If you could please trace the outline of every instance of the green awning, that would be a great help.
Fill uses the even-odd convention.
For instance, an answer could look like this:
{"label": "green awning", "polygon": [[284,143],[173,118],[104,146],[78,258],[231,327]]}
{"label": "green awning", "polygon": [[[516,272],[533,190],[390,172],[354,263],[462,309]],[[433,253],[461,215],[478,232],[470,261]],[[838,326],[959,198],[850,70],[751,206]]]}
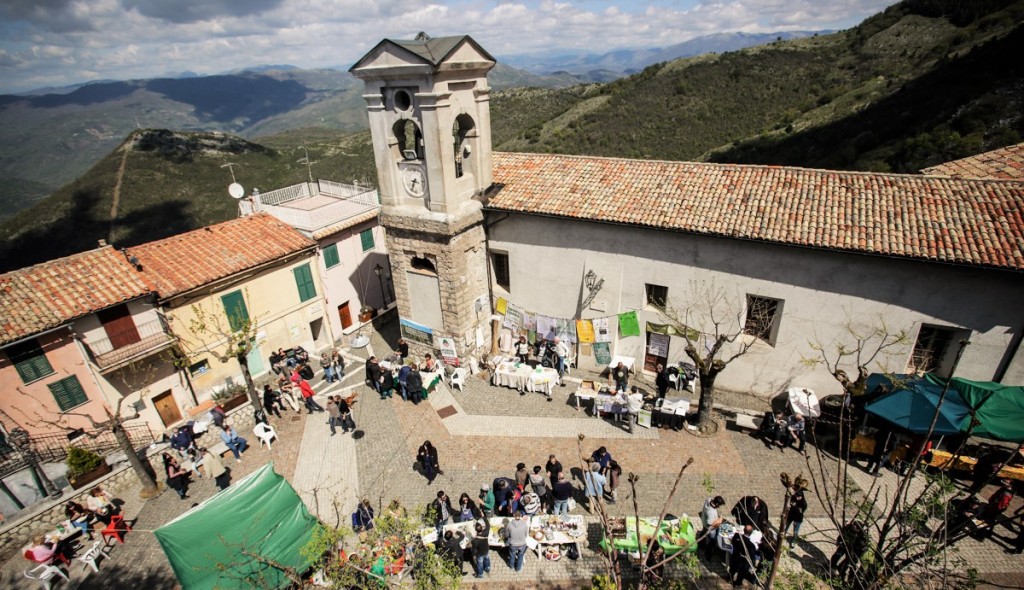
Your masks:
{"label": "green awning", "polygon": [[[290,582],[283,572],[267,562],[283,564],[304,572],[312,564],[301,555],[301,549],[307,544],[320,524],[311,514],[289,483],[274,471],[270,463],[155,531],[156,536],[169,560],[184,590],[271,588],[288,587]],[[266,563],[253,556],[266,557]]]}
{"label": "green awning", "polygon": [[[1024,441],[1024,387],[1003,385],[999,383],[975,381],[955,377],[951,380],[950,387],[958,392],[971,410],[970,419],[975,422],[971,433],[976,436],[1005,441],[1020,442]],[[928,373],[924,378],[940,387],[945,384],[945,379]],[[964,428],[965,432],[971,422],[967,421]]]}

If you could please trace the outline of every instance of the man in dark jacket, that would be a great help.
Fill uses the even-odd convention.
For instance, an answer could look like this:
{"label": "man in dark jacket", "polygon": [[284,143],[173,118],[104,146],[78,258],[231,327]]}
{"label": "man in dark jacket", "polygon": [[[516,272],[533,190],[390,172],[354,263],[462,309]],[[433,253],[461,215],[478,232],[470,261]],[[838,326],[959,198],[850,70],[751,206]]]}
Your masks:
{"label": "man in dark jacket", "polygon": [[461,543],[464,538],[463,533],[459,532],[456,534],[450,530],[444,532],[443,539],[439,546],[439,551],[443,557],[453,563],[455,567],[459,569],[462,574],[466,574],[463,569],[464,553]]}
{"label": "man in dark jacket", "polygon": [[409,375],[408,373],[406,384],[409,396],[412,400],[414,404],[418,404],[423,398],[423,388],[422,377],[417,367],[412,365]]}
{"label": "man in dark jacket", "polygon": [[747,524],[741,532],[736,532],[732,539],[732,553],[730,557],[729,570],[730,580],[734,587],[740,587],[745,579],[757,588],[758,584],[755,573],[757,564],[757,547],[750,538],[754,528]]}
{"label": "man in dark jacket", "polygon": [[662,364],[658,364],[656,367],[656,378],[655,382],[658,394],[658,397],[663,399],[666,397],[667,391],[671,385],[671,382],[669,378],[669,374]]}
{"label": "man in dark jacket", "polygon": [[498,515],[507,516],[511,516],[512,513],[514,493],[516,486],[516,482],[510,478],[504,477],[499,477],[494,480],[492,484],[492,488],[495,498],[495,510]]}
{"label": "man in dark jacket", "polygon": [[454,512],[450,500],[447,496],[444,491],[438,491],[436,499],[430,504],[430,511],[434,518],[435,526],[437,530],[439,539],[440,540],[442,536],[443,527],[449,523],[451,516]]}
{"label": "man in dark jacket", "polygon": [[471,554],[473,559],[475,576],[477,578],[483,578],[485,573],[489,574],[491,565],[490,561],[489,552],[488,527],[481,523],[476,523],[475,528],[476,534],[471,543]]}
{"label": "man in dark jacket", "polygon": [[379,379],[381,375],[381,369],[375,356],[371,356],[367,361],[365,366],[366,378],[372,388],[379,393],[380,391],[380,386]]}
{"label": "man in dark jacket", "polygon": [[756,496],[743,496],[736,504],[731,512],[736,519],[738,525],[743,526],[750,525],[763,534],[767,533],[769,516],[767,507],[762,499]]}

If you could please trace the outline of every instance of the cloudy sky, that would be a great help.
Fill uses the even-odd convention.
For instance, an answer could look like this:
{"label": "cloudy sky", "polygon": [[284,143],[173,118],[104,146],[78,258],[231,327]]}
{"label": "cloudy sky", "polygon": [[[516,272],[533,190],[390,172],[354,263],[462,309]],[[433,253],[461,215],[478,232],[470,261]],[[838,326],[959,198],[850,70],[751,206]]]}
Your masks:
{"label": "cloudy sky", "polygon": [[890,4],[893,0],[657,0],[649,2],[599,0],[549,1],[442,0],[430,3],[405,0],[1,0],[0,5],[0,94],[105,79],[149,78],[185,70],[207,75],[262,64],[291,64],[302,68],[348,66],[382,38],[412,38],[420,30],[435,36],[469,33],[496,57],[580,48],[595,53],[624,48],[662,47],[707,34],[726,31],[765,32],[848,28]]}

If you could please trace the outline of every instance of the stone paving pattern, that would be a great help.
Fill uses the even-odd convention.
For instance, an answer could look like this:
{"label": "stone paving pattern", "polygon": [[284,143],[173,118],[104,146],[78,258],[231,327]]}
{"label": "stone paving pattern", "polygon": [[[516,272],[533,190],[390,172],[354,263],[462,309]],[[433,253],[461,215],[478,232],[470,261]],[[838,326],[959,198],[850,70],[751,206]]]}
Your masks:
{"label": "stone paving pattern", "polygon": [[[386,351],[397,336],[392,321],[372,336],[370,348],[345,351],[351,361],[344,381],[329,386],[317,378],[318,399],[322,405],[327,394],[360,392],[354,411],[356,434],[330,436],[325,414],[285,412],[283,418],[270,418],[280,434],[271,451],[252,444],[240,463],[227,462],[238,479],[271,460],[324,521],[333,525],[346,522],[358,498],[368,498],[377,508],[396,498],[409,508],[426,506],[441,488],[455,499],[464,491],[475,497],[481,483],[490,483],[496,476],[512,476],[517,462],[542,466],[551,452],[557,455],[580,488],[577,432],[587,433],[581,444],[584,455],[604,444],[625,470],[639,475],[636,500],[641,516],[657,516],[679,470],[689,457],[694,457],[667,512],[694,518],[709,494],[722,494],[730,507],[741,495],[756,494],[767,500],[772,521],[777,522],[782,496],[779,473],[809,473],[817,458],[768,447],[747,433],[727,430],[707,440],[682,431],[640,428],[633,437],[620,426],[577,411],[571,397],[575,384],[555,388],[552,402],[536,392],[522,395],[512,389],[493,387],[477,376],[470,376],[464,392],[440,386],[428,402],[415,405],[396,396],[384,401],[362,384],[362,360],[371,350]],[[195,480],[185,502],[169,491],[144,503],[133,493],[124,494],[126,515],[137,520],[124,545],[115,545],[96,575],[76,561],[72,568],[72,588],[177,588],[176,580],[152,531],[216,492],[212,480]],[[464,588],[576,588],[590,576],[603,571],[603,558],[593,551],[601,533],[596,517],[588,516],[588,538],[579,561],[541,562],[530,552],[523,572],[516,574],[492,553],[492,575],[480,581],[467,577]],[[957,553],[993,583],[1013,587],[1024,586],[1024,557],[1003,553],[1015,533],[1001,528],[990,542],[961,541]],[[801,541],[780,565],[786,571],[807,569],[818,573],[834,548],[835,532],[814,496],[808,493],[809,507]],[[438,449],[443,474],[431,486],[413,467],[418,446],[430,439]],[[9,588],[31,588],[21,573],[28,565],[19,555],[0,567],[0,583]],[[894,489],[897,476],[890,472],[876,479],[851,466],[851,480],[862,489],[881,484],[883,491]],[[705,563],[701,587],[728,587],[722,562]],[[633,495],[623,477],[617,504],[606,507],[611,515],[625,516],[633,513]],[[763,412],[768,402],[732,394],[721,394],[718,401]],[[456,414],[442,419],[437,410],[451,406]],[[594,376],[574,371],[574,378]],[[581,504],[576,513],[588,514]]]}

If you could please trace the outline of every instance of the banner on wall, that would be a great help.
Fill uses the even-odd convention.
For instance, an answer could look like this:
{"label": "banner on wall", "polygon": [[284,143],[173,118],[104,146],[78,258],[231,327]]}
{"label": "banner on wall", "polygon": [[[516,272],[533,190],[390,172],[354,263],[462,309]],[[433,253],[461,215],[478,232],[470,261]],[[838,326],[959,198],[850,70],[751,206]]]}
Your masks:
{"label": "banner on wall", "polygon": [[669,347],[670,337],[666,335],[657,333],[649,333],[648,354],[658,357],[663,357],[667,359]]}
{"label": "banner on wall", "polygon": [[422,325],[403,318],[400,318],[400,329],[402,334],[405,338],[431,346],[433,346],[433,333],[431,328]]}
{"label": "banner on wall", "polygon": [[454,339],[447,337],[440,337],[438,340],[438,344],[442,358],[446,364],[458,366],[458,357]]}
{"label": "banner on wall", "polygon": [[604,342],[597,342],[593,344],[593,346],[595,359],[598,366],[603,367],[609,365],[611,361],[610,343]]}
{"label": "banner on wall", "polygon": [[577,335],[580,343],[591,343],[595,342],[595,338],[593,325],[590,320],[577,320],[576,323]]}
{"label": "banner on wall", "polygon": [[639,336],[641,332],[640,331],[638,319],[636,311],[624,312],[618,316],[619,330],[620,334],[624,337],[633,336]]}

